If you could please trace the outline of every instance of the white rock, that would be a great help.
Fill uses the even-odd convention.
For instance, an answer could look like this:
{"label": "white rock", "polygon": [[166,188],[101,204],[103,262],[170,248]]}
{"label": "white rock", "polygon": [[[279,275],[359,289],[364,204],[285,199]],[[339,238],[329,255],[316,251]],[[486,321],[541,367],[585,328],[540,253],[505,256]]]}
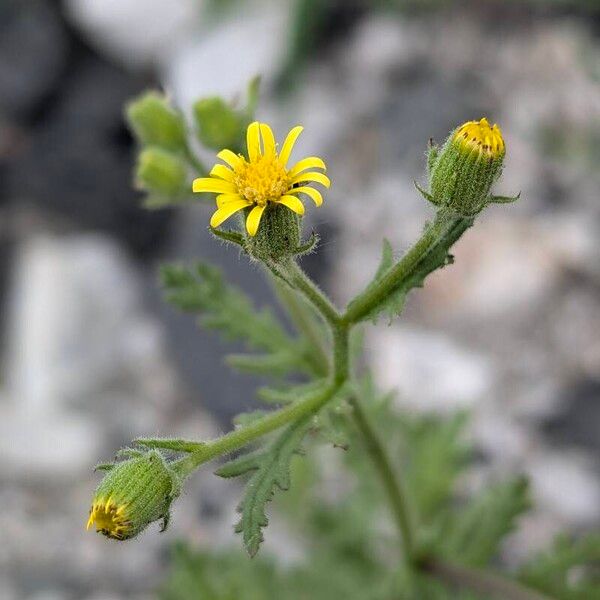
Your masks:
{"label": "white rock", "polygon": [[417,409],[446,411],[471,406],[489,392],[493,382],[493,372],[487,359],[461,347],[446,336],[410,327],[396,326],[385,329],[379,326],[368,338],[367,347],[370,363],[374,370],[378,382],[384,389],[397,388],[399,399],[402,403]]}
{"label": "white rock", "polygon": [[193,102],[199,98],[211,95],[220,95],[229,100],[244,92],[250,79],[260,74],[268,84],[281,63],[282,54],[286,49],[287,13],[284,4],[271,4],[269,10],[257,10],[253,2],[247,7],[241,7],[231,19],[207,29],[194,38],[187,39],[174,54],[164,70],[164,82],[183,109],[189,111]]}
{"label": "white rock", "polygon": [[117,61],[131,67],[144,67],[160,60],[170,53],[180,40],[193,32],[199,21],[204,0],[64,0],[66,14],[72,22],[86,33],[91,42],[103,52]]}
{"label": "white rock", "polygon": [[533,491],[542,508],[545,508],[560,516],[572,526],[586,526],[597,521],[600,517],[600,485],[591,462],[575,452],[555,451],[544,451],[529,460],[526,467],[532,482]]}

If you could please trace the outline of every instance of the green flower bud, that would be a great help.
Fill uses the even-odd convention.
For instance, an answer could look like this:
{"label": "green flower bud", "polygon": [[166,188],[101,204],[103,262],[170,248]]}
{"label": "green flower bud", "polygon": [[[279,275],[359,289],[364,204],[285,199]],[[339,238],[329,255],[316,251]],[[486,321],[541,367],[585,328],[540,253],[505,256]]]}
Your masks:
{"label": "green flower bud", "polygon": [[428,163],[430,189],[429,193],[419,190],[435,205],[448,207],[460,215],[469,216],[477,214],[490,202],[508,202],[517,198],[500,198],[489,196],[492,186],[501,174],[505,152],[505,145],[500,128],[496,125],[490,126],[488,119],[483,118],[479,121],[470,121],[453,130],[441,150],[432,145],[429,151]]}
{"label": "green flower bud", "polygon": [[135,537],[152,522],[163,519],[163,531],[168,521],[170,504],[179,494],[180,482],[178,477],[157,450],[150,450],[118,463],[103,466],[108,472],[96,490],[89,514],[87,529],[95,525],[97,532],[116,540],[123,540]]}
{"label": "green flower bud", "polygon": [[260,224],[255,235],[249,235],[245,230],[246,240],[246,249],[251,255],[260,260],[279,260],[297,254],[300,246],[301,232],[301,217],[283,205],[274,203],[269,203],[264,211]]}
{"label": "green flower bud", "polygon": [[235,110],[219,97],[200,99],[193,106],[193,112],[195,120],[197,136],[201,143],[210,149],[219,150],[223,148],[228,148],[237,152],[241,151],[245,138],[246,129],[250,121],[247,115],[240,111]]}
{"label": "green flower bud", "polygon": [[151,146],[143,150],[139,155],[136,172],[136,183],[141,188],[162,196],[173,197],[179,196],[188,191],[186,165],[178,156],[168,151],[155,146]]}
{"label": "green flower bud", "polygon": [[138,99],[129,103],[126,109],[126,116],[131,128],[142,145],[154,145],[173,150],[180,150],[186,146],[186,130],[184,121],[180,113],[171,107],[165,96],[156,92],[147,92]]}

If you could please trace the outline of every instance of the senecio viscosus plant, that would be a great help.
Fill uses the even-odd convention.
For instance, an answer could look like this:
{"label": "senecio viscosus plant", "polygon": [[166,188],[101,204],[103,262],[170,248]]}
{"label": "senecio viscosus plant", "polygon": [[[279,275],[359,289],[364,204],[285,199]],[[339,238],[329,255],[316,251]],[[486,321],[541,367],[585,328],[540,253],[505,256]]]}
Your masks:
{"label": "senecio viscosus plant", "polygon": [[210,220],[210,230],[217,239],[238,247],[242,254],[263,267],[297,333],[290,333],[269,311],[256,311],[241,291],[225,284],[216,268],[203,264],[191,269],[180,266],[163,267],[162,276],[171,301],[183,309],[202,314],[201,324],[222,330],[229,338],[243,339],[254,352],[228,357],[232,367],[276,378],[274,385],[259,389],[259,397],[271,408],[241,415],[232,431],[209,441],[143,437],[119,452],[114,462],[96,466],[106,473],[92,500],[87,526],[114,540],[131,540],[156,520],[166,529],[172,506],[190,476],[208,462],[235,453],[235,457],[215,471],[221,477],[249,476],[249,482],[239,507],[240,519],[236,527],[250,556],[258,551],[267,522],[266,507],[276,488],[287,490],[290,484],[290,460],[300,452],[305,436],[320,433],[335,446],[344,447],[344,429],[356,432],[378,475],[401,541],[403,566],[485,598],[541,599],[547,597],[520,582],[461,564],[460,547],[451,558],[438,551],[447,540],[421,525],[418,506],[408,497],[405,485],[372,418],[369,395],[364,393],[365,366],[359,362],[360,336],[354,335],[360,325],[383,316],[390,319],[400,315],[408,292],[423,285],[427,275],[452,263],[451,248],[490,204],[514,202],[518,197],[495,196],[491,190],[501,174],[506,150],[501,129],[484,118],[464,123],[451,132],[442,147],[430,142],[427,155],[428,189],[414,184],[435,211],[420,237],[400,259],[396,258],[389,242],[385,239],[379,268],[368,285],[341,311],[301,268],[298,258],[315,250],[319,239],[314,232],[305,240],[302,229],[306,200],[319,207],[330,184],[324,160],[314,155],[296,161],[291,158],[303,127],[295,125],[279,145],[270,126],[253,118],[258,84],[251,82],[246,107],[236,108],[218,98],[201,99],[192,107],[196,138],[208,149],[218,150],[218,162],[208,172],[192,148],[184,117],[161,94],[150,92],[127,107],[127,118],[141,146],[136,173],[137,184],[148,192],[147,205],[159,208],[196,199],[217,203]]}

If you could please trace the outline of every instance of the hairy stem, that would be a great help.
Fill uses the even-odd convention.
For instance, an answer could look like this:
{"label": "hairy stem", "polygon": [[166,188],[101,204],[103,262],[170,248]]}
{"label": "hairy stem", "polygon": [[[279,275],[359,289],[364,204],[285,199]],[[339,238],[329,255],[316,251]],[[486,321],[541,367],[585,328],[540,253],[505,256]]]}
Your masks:
{"label": "hairy stem", "polygon": [[309,358],[312,367],[316,375],[323,377],[328,375],[330,359],[330,348],[325,339],[322,329],[315,319],[314,309],[295,291],[278,279],[274,279],[275,290],[282,304],[285,308],[298,333],[304,336],[308,342],[311,350]]}
{"label": "hairy stem", "polygon": [[290,259],[282,264],[285,275],[290,284],[303,294],[307,299],[317,310],[323,318],[330,326],[335,327],[338,323],[340,319],[340,314],[336,308],[330,300],[305,273],[296,262],[294,259]]}
{"label": "hairy stem", "polygon": [[342,385],[334,383],[319,393],[304,400],[290,405],[273,412],[260,419],[232,431],[212,441],[206,443],[199,449],[173,464],[179,475],[186,476],[202,464],[218,456],[230,453],[271,432],[289,423],[296,421],[316,412],[334,396]]}
{"label": "hairy stem", "polygon": [[418,272],[421,277],[440,267],[450,248],[473,223],[473,217],[464,217],[445,209],[438,211],[434,220],[427,225],[422,236],[410,250],[373,285],[369,287],[355,298],[348,306],[346,312],[342,315],[341,320],[346,323],[357,323],[368,315],[384,302],[392,292],[407,286]]}
{"label": "hairy stem", "polygon": [[534,590],[527,588],[520,584],[484,570],[470,568],[457,565],[436,559],[432,559],[424,562],[422,566],[423,570],[439,580],[452,587],[470,590],[492,600],[553,600],[549,597]]}
{"label": "hairy stem", "polygon": [[413,524],[402,483],[395,473],[388,455],[383,444],[380,440],[367,415],[363,409],[359,400],[356,396],[352,396],[349,401],[353,409],[353,418],[363,437],[368,452],[379,475],[386,494],[401,537],[406,561],[410,565],[414,559],[414,541]]}

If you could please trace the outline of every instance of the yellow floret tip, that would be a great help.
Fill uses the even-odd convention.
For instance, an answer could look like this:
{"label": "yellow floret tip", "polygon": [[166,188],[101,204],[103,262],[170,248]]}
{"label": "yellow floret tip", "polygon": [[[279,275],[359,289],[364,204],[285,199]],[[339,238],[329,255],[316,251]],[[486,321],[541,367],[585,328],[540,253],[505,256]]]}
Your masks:
{"label": "yellow floret tip", "polygon": [[123,540],[129,536],[132,529],[131,523],[127,517],[125,504],[120,504],[113,501],[112,497],[95,499],[91,506],[86,528],[88,530],[95,524],[96,531],[112,539]]}
{"label": "yellow floret tip", "polygon": [[484,156],[491,158],[499,158],[503,156],[505,152],[505,144],[500,127],[496,124],[491,126],[486,118],[483,118],[478,121],[470,121],[465,123],[457,129],[454,135],[454,141],[457,142],[462,150],[474,151]]}
{"label": "yellow floret tip", "polygon": [[320,184],[326,188],[330,188],[330,180],[324,173],[326,166],[320,157],[310,157],[302,159],[289,169],[287,165],[294,145],[303,128],[299,125],[291,129],[279,151],[272,129],[265,123],[253,122],[247,128],[247,157],[235,153],[226,149],[216,155],[226,164],[217,163],[207,177],[195,179],[193,183],[193,192],[205,192],[217,194],[216,202],[217,208],[210,221],[211,227],[216,228],[240,210],[248,209],[246,219],[246,230],[250,236],[254,236],[258,229],[262,215],[269,203],[281,204],[299,215],[304,215],[304,206],[296,195],[304,194],[313,200],[316,206],[321,206],[323,199],[321,193],[308,184]]}

